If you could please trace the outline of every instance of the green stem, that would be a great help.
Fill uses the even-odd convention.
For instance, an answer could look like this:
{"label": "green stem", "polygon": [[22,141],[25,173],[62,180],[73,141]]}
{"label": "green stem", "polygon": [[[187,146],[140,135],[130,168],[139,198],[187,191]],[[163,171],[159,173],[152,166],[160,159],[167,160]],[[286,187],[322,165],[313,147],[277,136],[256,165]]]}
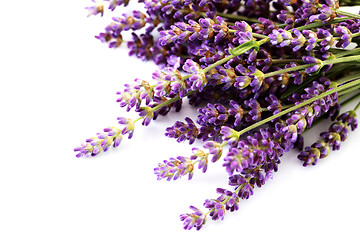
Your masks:
{"label": "green stem", "polygon": [[[355,106],[354,111],[357,111],[360,106],[360,102],[357,102],[359,103]],[[357,97],[360,96],[360,94],[358,94]]]}
{"label": "green stem", "polygon": [[203,71],[205,73],[212,69],[213,68],[217,67],[217,66],[221,65],[226,62],[230,60],[235,57],[234,55],[230,55],[220,60],[213,64],[212,64],[201,71]]}
{"label": "green stem", "polygon": [[341,18],[337,18],[332,20],[328,22],[323,23],[322,21],[315,22],[310,24],[295,28],[298,30],[301,31],[307,29],[315,28],[320,27],[326,25],[338,23],[342,22],[350,18],[348,17],[343,17]]}
{"label": "green stem", "polygon": [[295,67],[282,69],[277,71],[271,72],[264,75],[264,78],[270,77],[278,75],[292,71],[302,70],[313,66],[317,64],[318,63],[313,63],[315,64],[308,64],[300,65]]}
{"label": "green stem", "polygon": [[261,34],[256,33],[252,33],[253,36],[257,38],[264,39],[268,38],[268,36]]}
{"label": "green stem", "polygon": [[340,101],[341,103],[339,104],[343,107],[351,102],[357,98],[360,97],[360,93],[357,93],[357,94],[345,100],[345,101],[341,102],[344,98],[346,97],[344,96],[339,97],[338,101],[339,103]]}
{"label": "green stem", "polygon": [[335,55],[337,58],[342,57],[348,55],[352,55],[360,53],[360,48],[354,48],[356,49],[349,50],[345,50],[339,53],[335,54]]}
{"label": "green stem", "polygon": [[[265,74],[264,77],[265,78],[274,76],[289,72],[293,71],[302,70],[313,66],[319,64],[317,63],[311,63],[313,64],[308,64],[300,65],[295,67],[283,69]],[[360,55],[356,56],[352,56],[334,59],[322,61],[323,66],[324,65],[328,65],[346,62],[359,61],[360,61]]]}
{"label": "green stem", "polygon": [[340,10],[341,9],[338,9],[336,10],[337,14],[345,16],[351,18],[360,19],[360,15],[358,14],[356,14]]}
{"label": "green stem", "polygon": [[358,0],[341,0],[340,4],[342,5],[340,6],[352,6],[360,4],[360,1]]}
{"label": "green stem", "polygon": [[348,89],[341,91],[337,94],[339,94],[339,96],[344,96],[355,91],[360,89],[360,88],[359,86],[356,86],[352,87]]}
{"label": "green stem", "polygon": [[340,84],[345,83],[350,81],[355,80],[360,78],[360,71],[356,71],[354,72],[353,72],[347,76],[341,78],[337,80],[336,79],[336,83]]}
{"label": "green stem", "polygon": [[[266,38],[259,41],[248,42],[241,45],[232,50],[232,54],[224,58],[209,66],[202,70],[205,73],[214,68],[230,60],[235,57],[245,53],[255,47],[261,46],[263,44],[269,41],[269,38]],[[252,44],[244,45],[248,43],[254,43]]]}
{"label": "green stem", "polygon": [[266,123],[271,121],[297,109],[305,106],[315,101],[325,97],[336,92],[338,92],[342,90],[347,89],[354,86],[360,85],[360,80],[357,80],[343,85],[339,87],[336,87],[317,96],[307,100],[294,106],[282,111],[279,113],[275,115],[269,117],[250,126],[240,131],[238,131],[239,136]]}
{"label": "green stem", "polygon": [[[176,101],[181,99],[181,98],[179,95],[166,101],[152,108],[151,111],[154,112],[162,108],[163,107],[168,105]],[[185,96],[185,97],[190,95],[196,92],[197,91],[189,91]]]}

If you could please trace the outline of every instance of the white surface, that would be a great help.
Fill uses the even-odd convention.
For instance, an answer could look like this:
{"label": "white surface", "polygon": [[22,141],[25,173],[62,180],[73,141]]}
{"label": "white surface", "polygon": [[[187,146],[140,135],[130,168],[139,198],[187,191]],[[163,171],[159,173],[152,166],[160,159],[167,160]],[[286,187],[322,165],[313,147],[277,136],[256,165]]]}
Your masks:
{"label": "white surface", "polygon": [[[186,105],[181,113],[171,113],[146,127],[137,126],[133,139],[124,141],[118,149],[92,159],[76,159],[72,149],[87,138],[94,135],[105,127],[116,124],[116,117],[129,115],[116,104],[116,91],[122,89],[123,83],[130,82],[136,77],[149,79],[156,66],[127,56],[126,49],[110,50],[93,37],[105,27],[107,19],[87,18],[84,8],[91,1],[62,1],[58,3],[51,1],[9,1],[1,5],[0,72],[1,85],[0,94],[1,109],[0,128],[0,240],[19,239],[87,239],[154,239],[155,237],[177,239],[221,238],[252,239],[359,239],[358,227],[360,212],[360,197],[358,172],[360,167],[359,148],[360,136],[359,132],[350,133],[348,141],[342,144],[341,151],[334,152],[315,167],[303,168],[294,153],[288,153],[282,159],[279,172],[275,174],[273,179],[246,201],[241,201],[239,211],[227,214],[224,221],[213,222],[211,218],[201,231],[184,231],[178,215],[187,212],[189,204],[201,207],[204,199],[217,197],[215,190],[218,186],[227,188],[227,175],[221,166],[222,162],[210,164],[207,174],[196,172],[193,181],[182,179],[174,182],[158,181],[152,171],[158,162],[173,156],[190,154],[192,147],[164,137],[164,129],[187,116],[196,116],[195,110]],[[328,126],[320,126],[306,135],[308,145],[317,138],[317,134]]]}

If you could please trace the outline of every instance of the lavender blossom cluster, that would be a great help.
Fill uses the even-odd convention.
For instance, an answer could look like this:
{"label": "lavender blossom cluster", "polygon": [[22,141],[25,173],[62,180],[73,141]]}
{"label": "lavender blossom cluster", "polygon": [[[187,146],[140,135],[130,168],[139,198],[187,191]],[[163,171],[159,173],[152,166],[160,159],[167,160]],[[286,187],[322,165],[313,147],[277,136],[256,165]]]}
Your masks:
{"label": "lavender blossom cluster", "polygon": [[[131,13],[113,17],[113,21],[96,38],[116,49],[124,44],[123,31],[131,31],[131,39],[126,39],[129,54],[144,60],[150,60],[159,66],[148,80],[136,79],[131,83],[126,83],[121,91],[117,91],[119,105],[127,111],[136,111],[140,117],[134,120],[119,116],[118,121],[122,127],[108,127],[75,149],[78,157],[94,156],[113,147],[119,147],[124,135],[133,138],[136,122],[141,120],[143,126],[147,126],[161,115],[167,115],[171,110],[180,111],[185,98],[199,112],[196,120],[186,117],[184,121],[179,120],[165,130],[165,135],[179,142],[202,142],[202,149],[193,147],[191,156],[170,157],[153,169],[157,179],[176,180],[185,176],[191,181],[197,168],[205,173],[212,163],[222,161],[222,166],[229,176],[228,184],[231,189],[217,188],[218,197],[204,200],[204,210],[190,205],[191,212],[180,216],[184,229],[201,229],[209,217],[213,220],[222,220],[228,211],[232,212],[239,209],[241,201],[253,195],[255,187],[261,188],[277,171],[283,155],[291,149],[299,149],[298,158],[304,166],[315,165],[332,151],[339,150],[341,145],[358,125],[356,113],[360,104],[350,111],[342,111],[345,105],[360,96],[359,66],[360,62],[360,15],[342,11],[341,6],[360,4],[360,1],[316,0],[139,0],[145,11],[135,10]],[[304,132],[325,119],[331,119],[329,130],[320,134],[322,139],[304,148]],[[110,11],[131,5],[130,0],[105,0],[87,8],[90,15],[103,15],[107,6]]]}

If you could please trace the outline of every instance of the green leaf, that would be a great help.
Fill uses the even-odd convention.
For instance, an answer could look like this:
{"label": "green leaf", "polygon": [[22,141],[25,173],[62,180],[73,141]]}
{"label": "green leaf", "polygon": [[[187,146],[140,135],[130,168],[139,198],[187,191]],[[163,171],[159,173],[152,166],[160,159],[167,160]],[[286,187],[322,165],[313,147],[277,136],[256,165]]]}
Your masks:
{"label": "green leaf", "polygon": [[229,49],[229,52],[231,55],[238,56],[248,51],[253,48],[255,48],[256,51],[259,51],[260,44],[255,40],[251,40],[249,41],[244,43],[233,49]]}

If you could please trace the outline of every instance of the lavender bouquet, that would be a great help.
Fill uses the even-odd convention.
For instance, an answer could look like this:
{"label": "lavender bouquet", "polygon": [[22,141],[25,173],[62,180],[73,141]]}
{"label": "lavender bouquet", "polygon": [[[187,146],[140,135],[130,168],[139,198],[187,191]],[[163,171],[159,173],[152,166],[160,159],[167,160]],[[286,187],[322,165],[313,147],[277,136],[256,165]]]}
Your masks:
{"label": "lavender bouquet", "polygon": [[[108,127],[75,149],[77,158],[95,156],[112,147],[118,147],[124,136],[132,138],[136,123],[140,121],[145,127],[162,115],[167,115],[171,110],[180,111],[185,98],[189,99],[188,103],[198,108],[198,119],[186,118],[182,121],[178,121],[166,129],[165,135],[180,142],[203,141],[203,149],[193,148],[190,156],[179,156],[160,162],[154,171],[158,179],[174,180],[186,176],[191,180],[196,168],[205,173],[209,163],[223,161],[222,165],[229,176],[229,189],[217,188],[217,199],[206,199],[203,205],[206,211],[190,205],[191,212],[180,216],[185,229],[201,229],[208,218],[215,220],[224,219],[225,211],[238,211],[240,199],[248,199],[256,186],[260,189],[278,168],[282,155],[292,149],[299,149],[298,158],[304,167],[316,164],[333,150],[339,150],[341,143],[347,139],[350,130],[355,130],[358,124],[356,112],[360,106],[360,102],[351,111],[342,111],[342,107],[360,96],[360,15],[341,10],[340,6],[360,5],[359,0],[137,0],[143,7],[143,11],[138,10],[117,17],[96,37],[113,49],[124,44],[123,33],[130,30],[132,39],[126,41],[130,54],[142,59],[154,61],[160,67],[153,73],[151,81],[136,79],[131,83],[124,84],[124,89],[117,93],[120,106],[139,113],[138,119],[118,117],[119,127]],[[320,139],[304,149],[302,133],[324,119],[331,119],[332,122],[327,131],[320,134]],[[88,7],[89,15],[103,15],[106,5],[111,11],[129,4],[129,0],[107,0]]]}

